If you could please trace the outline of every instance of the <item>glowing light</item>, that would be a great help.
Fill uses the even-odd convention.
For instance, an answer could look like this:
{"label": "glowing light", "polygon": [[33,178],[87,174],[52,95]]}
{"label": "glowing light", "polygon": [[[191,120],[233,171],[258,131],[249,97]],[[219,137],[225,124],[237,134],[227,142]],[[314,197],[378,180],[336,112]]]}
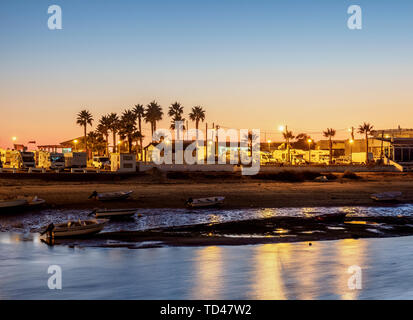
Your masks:
{"label": "glowing light", "polygon": [[308,143],[312,143],[312,139],[308,139],[307,141]]}
{"label": "glowing light", "polygon": [[266,141],[270,144],[272,141],[270,140]]}
{"label": "glowing light", "polygon": [[12,136],[12,141],[16,141],[17,139],[18,138],[14,136],[13,138]]}
{"label": "glowing light", "polygon": [[349,141],[350,144],[353,144],[354,142],[353,138],[352,140],[351,138]]}
{"label": "glowing light", "polygon": [[282,125],[281,124],[278,128],[278,130],[282,132],[283,130],[284,132],[285,127]]}
{"label": "glowing light", "polygon": [[78,140],[75,139],[73,142],[76,144],[78,143]]}

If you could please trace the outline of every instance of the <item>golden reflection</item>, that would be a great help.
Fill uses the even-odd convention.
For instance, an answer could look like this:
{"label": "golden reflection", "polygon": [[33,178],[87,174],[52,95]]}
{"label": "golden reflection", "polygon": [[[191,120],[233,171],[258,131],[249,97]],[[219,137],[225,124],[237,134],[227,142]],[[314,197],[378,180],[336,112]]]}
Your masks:
{"label": "golden reflection", "polygon": [[210,220],[210,224],[216,223],[220,222],[219,215],[215,214],[210,214],[209,216]]}
{"label": "golden reflection", "polygon": [[300,288],[296,293],[296,297],[295,298],[304,300],[317,299],[319,290],[322,285],[320,278],[322,275],[319,270],[320,262],[323,258],[323,253],[325,246],[319,242],[314,243],[314,245],[309,246],[307,242],[301,242],[296,245],[295,261],[297,270],[296,275],[297,287]]}
{"label": "golden reflection", "polygon": [[276,211],[275,209],[266,208],[261,210],[261,218],[270,218],[276,216],[277,216]]}
{"label": "golden reflection", "polygon": [[284,243],[282,244],[267,244],[258,246],[255,252],[255,268],[254,272],[255,280],[253,283],[253,299],[287,299],[284,288],[282,272],[283,266],[283,261],[287,261],[290,260],[290,256],[291,244]]}
{"label": "golden reflection", "polygon": [[209,300],[212,299],[220,299],[220,293],[222,292],[223,280],[223,250],[221,247],[213,246],[198,249],[195,259],[195,278],[194,291],[192,295],[193,299]]}
{"label": "golden reflection", "polygon": [[303,216],[307,217],[311,217],[316,212],[315,208],[311,208],[311,207],[309,208],[301,208],[301,212]]}
{"label": "golden reflection", "polygon": [[[334,273],[336,274],[335,281],[335,292],[343,299],[357,299],[358,295],[363,291],[361,290],[353,289],[349,289],[348,282],[352,274],[348,272],[348,268],[354,265],[359,266],[363,270],[365,262],[365,256],[367,249],[368,241],[363,241],[352,239],[345,239],[337,242],[335,246],[336,250],[336,257],[335,257],[337,268]],[[363,278],[362,281],[363,284]]]}

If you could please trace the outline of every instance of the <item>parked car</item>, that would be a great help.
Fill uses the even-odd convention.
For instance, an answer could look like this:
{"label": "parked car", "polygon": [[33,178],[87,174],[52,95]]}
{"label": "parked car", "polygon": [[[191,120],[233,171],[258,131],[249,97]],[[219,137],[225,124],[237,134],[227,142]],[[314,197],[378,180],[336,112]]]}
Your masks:
{"label": "parked car", "polygon": [[111,165],[110,159],[108,157],[100,156],[95,156],[92,163],[93,167],[101,169],[110,169]]}

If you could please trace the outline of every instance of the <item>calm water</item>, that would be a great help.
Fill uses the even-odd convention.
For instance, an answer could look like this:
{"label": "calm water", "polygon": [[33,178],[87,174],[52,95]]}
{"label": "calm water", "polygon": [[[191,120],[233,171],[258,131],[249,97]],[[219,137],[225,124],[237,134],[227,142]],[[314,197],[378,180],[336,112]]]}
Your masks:
{"label": "calm water", "polygon": [[[339,212],[344,211],[348,213],[348,216],[358,217],[373,216],[413,216],[413,204],[382,207],[325,207],[303,208],[255,208],[235,210],[219,209],[200,210],[178,209],[139,209],[140,216],[137,215],[129,221],[117,222],[112,222],[105,227],[105,231],[134,230],[142,230],[151,228],[217,222],[221,222],[286,216],[295,217],[302,217],[311,214],[322,214]],[[56,224],[69,220],[87,219],[90,211],[84,210],[45,210],[39,211],[8,215],[0,214],[0,231],[9,232],[38,232],[42,226],[47,225],[52,222]]]}
{"label": "calm water", "polygon": [[[134,250],[121,248],[72,248],[60,246],[50,248],[39,242],[37,236],[12,233],[0,233],[0,299],[251,299],[413,299],[413,237],[313,242],[312,247],[306,243],[274,244],[232,247],[169,247]],[[63,290],[50,290],[47,286],[47,269],[51,264],[61,266],[63,275]],[[347,284],[349,276],[347,268],[355,264],[362,268],[362,290],[350,290]]]}

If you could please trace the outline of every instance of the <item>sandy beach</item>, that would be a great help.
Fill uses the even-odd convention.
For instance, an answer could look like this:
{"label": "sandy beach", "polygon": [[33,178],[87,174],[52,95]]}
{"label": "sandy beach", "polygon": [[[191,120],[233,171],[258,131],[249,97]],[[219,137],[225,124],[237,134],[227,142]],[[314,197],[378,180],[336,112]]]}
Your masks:
{"label": "sandy beach", "polygon": [[[23,195],[36,195],[46,200],[50,208],[57,208],[84,209],[94,207],[126,207],[149,208],[183,208],[185,200],[190,197],[201,197],[221,195],[226,197],[225,208],[279,207],[349,206],[369,206],[377,204],[369,198],[373,192],[396,191],[403,191],[403,200],[408,203],[413,201],[413,173],[358,173],[360,179],[356,180],[341,178],[342,174],[336,174],[337,180],[326,182],[307,181],[303,182],[288,182],[265,180],[259,180],[253,177],[220,177],[216,179],[205,179],[198,177],[186,179],[171,179],[151,175],[135,176],[125,179],[93,182],[89,181],[59,181],[39,179],[24,179],[0,177],[0,198],[10,198]],[[87,198],[95,190],[102,192],[106,192],[122,190],[130,190],[134,191],[131,199],[121,202],[102,203]]]}

